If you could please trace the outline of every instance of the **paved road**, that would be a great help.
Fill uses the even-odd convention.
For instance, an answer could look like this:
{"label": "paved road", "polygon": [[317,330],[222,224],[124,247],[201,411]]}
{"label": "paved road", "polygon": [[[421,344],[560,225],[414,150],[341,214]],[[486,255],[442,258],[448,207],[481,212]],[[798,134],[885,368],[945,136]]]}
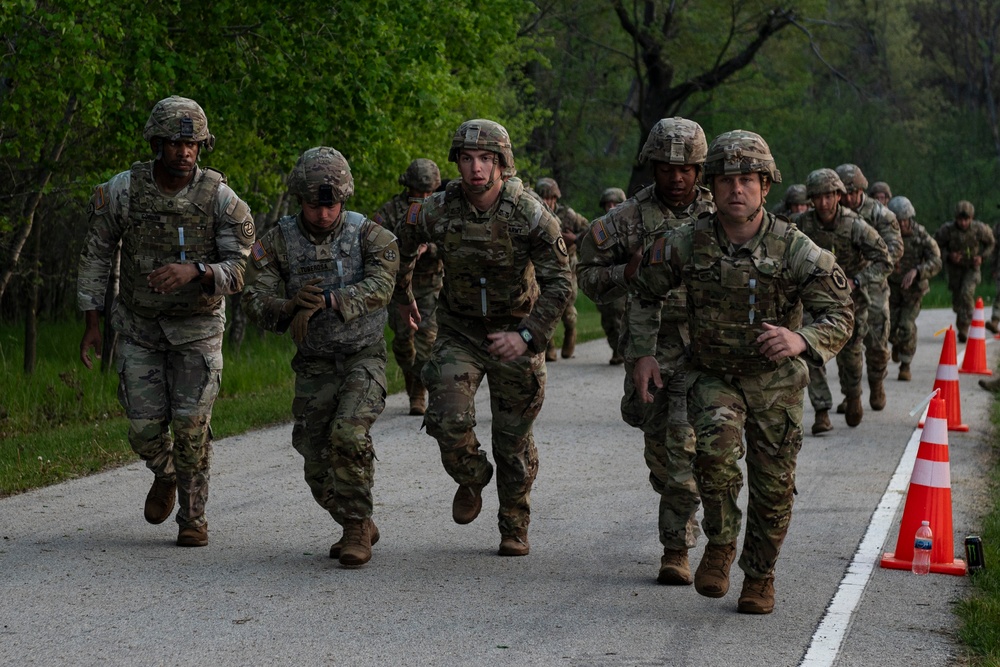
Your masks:
{"label": "paved road", "polygon": [[[201,549],[175,548],[176,525],[149,526],[140,515],[150,477],[139,463],[0,501],[0,665],[71,665],[472,665],[799,665],[812,646],[813,665],[954,665],[957,660],[955,602],[968,592],[968,579],[876,569],[862,579],[858,609],[849,615],[842,650],[818,650],[813,640],[913,434],[916,420],[906,414],[932,389],[943,339],[932,334],[953,319],[950,311],[926,311],[921,318],[919,353],[912,383],[888,382],[889,406],[851,429],[836,415],[834,432],[806,439],[800,459],[794,520],[777,569],[777,611],[762,618],[734,612],[743,574],[734,566],[733,591],[719,600],[700,597],[692,588],[655,585],[660,549],[655,530],[657,499],[648,484],[639,432],[626,427],[617,416],[623,370],[607,365],[608,347],[599,341],[580,346],[577,359],[550,364],[547,400],[535,430],[542,463],[533,495],[532,552],[527,558],[497,558],[496,490],[487,490],[483,515],[468,527],[452,524],[449,507],[455,486],[441,468],[435,443],[406,415],[403,395],[392,396],[373,433],[378,457],[375,516],[383,536],[368,567],[344,570],[326,555],[339,530],[311,499],[286,425],[216,442],[210,506],[211,544]],[[977,376],[960,376],[963,417],[971,431],[949,433],[956,548],[975,525],[985,498],[989,396],[976,386]],[[480,401],[480,433],[488,434],[488,411]],[[892,551],[897,537],[898,511],[885,544]],[[696,565],[705,543],[691,553]]]}

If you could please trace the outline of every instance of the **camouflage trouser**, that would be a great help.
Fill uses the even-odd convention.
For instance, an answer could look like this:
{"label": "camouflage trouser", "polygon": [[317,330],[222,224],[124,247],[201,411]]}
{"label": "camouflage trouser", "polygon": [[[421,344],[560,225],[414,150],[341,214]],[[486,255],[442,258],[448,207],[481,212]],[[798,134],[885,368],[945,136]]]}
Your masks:
{"label": "camouflage trouser", "polygon": [[436,316],[438,293],[434,292],[414,296],[421,318],[419,328],[415,331],[409,327],[408,322],[403,322],[396,307],[391,305],[388,309],[390,326],[394,333],[392,348],[393,353],[400,370],[405,374],[419,374],[421,368],[430,356],[438,330]]}
{"label": "camouflage trouser", "polygon": [[502,362],[490,356],[483,346],[477,346],[462,336],[443,329],[439,334],[431,358],[422,369],[422,379],[430,394],[424,422],[428,433],[438,441],[445,470],[460,485],[474,486],[487,484],[492,474],[492,467],[475,434],[475,395],[485,376],[489,383],[492,419],[492,449],[497,468],[497,491],[499,499],[498,523],[501,535],[515,535],[527,530],[530,520],[530,491],[538,469],[538,457],[531,429],[543,403],[546,374],[543,354],[524,356],[510,362]]}
{"label": "camouflage trouser", "polygon": [[880,382],[886,378],[890,355],[888,344],[890,325],[889,288],[887,280],[881,283],[868,285],[866,289],[869,300],[867,323],[867,331],[864,338],[865,358],[868,374],[869,385],[875,380]]}
{"label": "camouflage trouser", "polygon": [[351,355],[334,359],[296,356],[291,363],[296,374],[294,399],[292,409],[295,420],[292,435],[292,445],[304,458],[304,477],[317,503],[331,514],[335,521],[342,525],[347,521],[369,518],[372,514],[373,503],[371,490],[374,482],[374,449],[369,430],[385,407],[386,385],[385,371],[386,355],[384,340]]}
{"label": "camouflage trouser", "polygon": [[208,496],[212,442],[210,423],[212,407],[219,391],[223,364],[221,335],[179,345],[172,345],[164,341],[148,347],[123,335],[119,338],[116,354],[119,383],[118,396],[130,423],[128,439],[131,447],[157,477],[177,480],[179,508],[175,519],[181,527],[196,527],[205,524],[205,507]]}
{"label": "camouflage trouser", "polygon": [[609,345],[614,353],[619,353],[619,342],[621,334],[622,320],[625,310],[625,296],[610,303],[604,304],[596,304],[601,318],[601,326],[606,335]]}
{"label": "camouflage trouser", "polygon": [[975,305],[975,290],[982,278],[978,268],[963,269],[955,267],[948,267],[948,281],[953,301],[953,310],[956,314],[956,328],[959,333],[967,335],[973,317]]}
{"label": "camouflage trouser", "polygon": [[626,361],[624,391],[621,408],[623,421],[644,431],[644,457],[650,472],[650,483],[660,497],[658,517],[659,538],[665,548],[673,550],[689,549],[695,547],[700,533],[696,519],[699,497],[692,466],[695,453],[695,435],[688,421],[686,391],[686,370],[682,365],[683,345],[679,336],[661,337],[657,349],[657,355],[664,387],[653,393],[654,401],[650,405],[641,401],[633,381],[634,361]]}
{"label": "camouflage trouser", "polygon": [[[863,290],[855,290],[852,296],[855,315],[855,325],[852,335],[847,343],[836,356],[842,394],[847,398],[862,396],[863,352],[863,343],[867,335],[868,323],[868,304],[867,293]],[[809,364],[809,377],[808,394],[811,405],[817,411],[831,409],[833,401],[827,378],[826,366],[816,367]],[[803,321],[811,321],[806,314]]]}
{"label": "camouflage trouser", "polygon": [[902,289],[894,285],[890,295],[891,329],[890,340],[901,362],[910,363],[915,353],[917,342],[917,328],[916,321],[922,307],[922,295],[917,294],[915,299],[912,294],[903,293]]}
{"label": "camouflage trouser", "polygon": [[697,438],[694,468],[704,510],[703,529],[710,543],[717,545],[735,543],[739,535],[742,517],[737,500],[744,481],[738,462],[745,453],[749,487],[745,539],[739,565],[751,577],[762,578],[772,574],[790,522],[794,495],[796,459],[802,444],[802,424],[803,408],[801,391],[790,392],[766,409],[749,409],[745,395],[739,388],[718,377],[692,371],[689,375],[688,413]]}

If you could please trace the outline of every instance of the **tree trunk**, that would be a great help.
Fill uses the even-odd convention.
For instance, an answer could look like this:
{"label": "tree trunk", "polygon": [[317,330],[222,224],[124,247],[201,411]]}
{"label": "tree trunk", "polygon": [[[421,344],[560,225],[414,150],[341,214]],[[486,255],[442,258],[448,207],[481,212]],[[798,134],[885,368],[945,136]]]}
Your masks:
{"label": "tree trunk", "polygon": [[34,240],[33,247],[34,261],[30,277],[29,297],[25,323],[25,332],[23,370],[26,375],[32,375],[37,365],[37,337],[38,329],[37,324],[39,307],[41,251],[41,229],[37,227],[34,230]]}
{"label": "tree trunk", "polygon": [[26,215],[26,220],[22,230],[15,239],[10,257],[0,275],[0,299],[1,301],[13,275],[24,246],[32,230],[34,217],[42,199],[44,190],[51,179],[54,170],[53,165],[58,163],[71,131],[71,123],[77,108],[77,99],[72,95],[67,103],[62,125],[66,128],[62,137],[50,154],[48,162],[42,169],[39,175],[36,193],[29,206]]}

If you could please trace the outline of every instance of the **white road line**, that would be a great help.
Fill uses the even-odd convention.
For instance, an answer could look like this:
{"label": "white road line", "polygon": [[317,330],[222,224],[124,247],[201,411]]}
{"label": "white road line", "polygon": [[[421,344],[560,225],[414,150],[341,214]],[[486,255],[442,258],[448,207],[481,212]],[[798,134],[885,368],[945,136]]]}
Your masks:
{"label": "white road line", "polygon": [[[872,516],[869,526],[839,587],[814,634],[800,667],[833,667],[853,619],[854,614],[873,571],[879,563],[882,549],[900,504],[904,497],[919,447],[922,428],[917,427],[912,434],[885,492]],[[956,362],[961,367],[964,355],[964,349]],[[928,408],[925,406],[920,422],[925,421]]]}

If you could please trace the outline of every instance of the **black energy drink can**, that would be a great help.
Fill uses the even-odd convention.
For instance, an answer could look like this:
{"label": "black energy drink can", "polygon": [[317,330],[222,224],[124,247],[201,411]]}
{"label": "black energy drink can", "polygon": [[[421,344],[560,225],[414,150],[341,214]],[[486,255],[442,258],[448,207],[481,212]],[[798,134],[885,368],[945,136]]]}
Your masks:
{"label": "black energy drink can", "polygon": [[969,574],[973,574],[985,570],[985,565],[982,541],[981,537],[977,535],[971,535],[966,537],[964,541],[967,566]]}

